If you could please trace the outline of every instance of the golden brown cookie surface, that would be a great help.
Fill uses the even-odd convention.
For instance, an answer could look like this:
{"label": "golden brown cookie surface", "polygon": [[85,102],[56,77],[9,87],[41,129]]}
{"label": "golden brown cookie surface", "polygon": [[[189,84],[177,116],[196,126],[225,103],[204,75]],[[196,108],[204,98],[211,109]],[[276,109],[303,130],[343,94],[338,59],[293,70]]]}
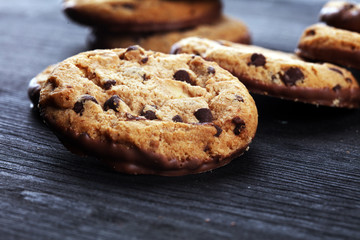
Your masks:
{"label": "golden brown cookie surface", "polygon": [[126,49],[100,50],[81,53],[58,64],[48,76],[47,81],[41,84],[41,89],[39,106],[42,117],[52,127],[62,140],[80,149],[87,154],[98,156],[118,171],[135,174],[182,175],[207,171],[224,165],[245,151],[255,134],[257,126],[257,111],[253,100],[246,89],[237,79],[214,63],[208,62],[199,57],[188,55],[168,55],[146,51],[136,46]]}

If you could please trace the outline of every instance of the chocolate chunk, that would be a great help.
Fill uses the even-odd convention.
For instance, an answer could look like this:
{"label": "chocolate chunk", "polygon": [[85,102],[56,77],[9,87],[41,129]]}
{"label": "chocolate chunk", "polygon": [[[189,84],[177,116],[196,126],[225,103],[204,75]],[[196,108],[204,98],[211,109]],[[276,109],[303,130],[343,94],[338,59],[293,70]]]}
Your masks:
{"label": "chocolate chunk", "polygon": [[351,78],[346,78],[346,80],[345,78],[346,82],[351,83],[353,82]]}
{"label": "chocolate chunk", "polygon": [[202,108],[198,109],[194,114],[195,116],[199,121],[200,123],[211,122],[212,122],[213,118],[213,116],[210,109],[206,108]]}
{"label": "chocolate chunk", "polygon": [[299,68],[295,67],[291,67],[285,71],[284,75],[281,75],[281,79],[287,87],[288,86],[292,86],[296,85],[296,82],[299,81],[303,80],[305,77],[303,73]]}
{"label": "chocolate chunk", "polygon": [[240,102],[244,102],[244,101],[243,97],[239,96],[240,95],[235,94],[235,100]]}
{"label": "chocolate chunk", "polygon": [[305,33],[307,37],[308,36],[312,36],[316,35],[316,31],[312,29],[309,30],[305,32],[307,33]]}
{"label": "chocolate chunk", "polygon": [[141,117],[135,116],[129,113],[126,113],[126,116],[127,120],[133,121],[136,120],[134,121],[147,120],[145,118]]}
{"label": "chocolate chunk", "polygon": [[145,117],[145,118],[149,120],[153,120],[157,119],[157,117],[154,111],[150,110],[148,110],[144,112],[143,111],[141,115]]}
{"label": "chocolate chunk", "polygon": [[126,52],[133,51],[134,50],[138,50],[138,47],[136,46],[131,46],[127,48]]}
{"label": "chocolate chunk", "polygon": [[351,3],[346,3],[341,10],[342,11],[346,11],[351,9],[355,7],[355,5]]}
{"label": "chocolate chunk", "polygon": [[239,135],[243,129],[245,129],[246,124],[245,124],[244,120],[243,120],[239,117],[235,117],[235,119],[234,117],[232,121],[235,125],[235,127],[233,131],[235,135]]}
{"label": "chocolate chunk", "polygon": [[252,54],[251,58],[251,62],[248,63],[249,67],[251,65],[253,65],[257,67],[261,66],[265,66],[266,62],[266,59],[264,55],[255,53],[253,54]]}
{"label": "chocolate chunk", "polygon": [[116,84],[116,81],[114,80],[106,80],[106,81],[103,86],[104,89],[107,90],[112,89],[110,88]]}
{"label": "chocolate chunk", "polygon": [[147,63],[149,58],[147,56],[141,59],[141,63],[145,64],[146,63]]}
{"label": "chocolate chunk", "polygon": [[213,136],[218,137],[221,135],[221,134],[223,130],[218,126],[214,124],[214,126],[217,131],[217,133]]}
{"label": "chocolate chunk", "polygon": [[204,149],[203,150],[204,152],[208,152],[210,149],[209,145],[206,145]]}
{"label": "chocolate chunk", "polygon": [[117,108],[122,100],[118,95],[115,95],[113,96],[107,100],[104,104],[104,110],[106,111],[110,109],[112,109],[116,112],[118,112]]}
{"label": "chocolate chunk", "polygon": [[174,45],[171,50],[171,54],[177,54],[181,53],[182,50],[180,46],[176,45]]}
{"label": "chocolate chunk", "polygon": [[173,117],[172,120],[172,121],[177,122],[183,122],[183,120],[181,116],[179,115],[177,115]]}
{"label": "chocolate chunk", "polygon": [[73,110],[78,114],[80,114],[81,117],[85,109],[84,108],[84,103],[87,101],[92,101],[97,104],[98,104],[97,100],[92,96],[88,95],[85,95],[81,96],[79,100],[74,104]]}
{"label": "chocolate chunk", "polygon": [[207,69],[208,73],[211,74],[215,74],[216,72],[215,68],[211,66],[210,65]]}
{"label": "chocolate chunk", "polygon": [[273,82],[278,78],[274,75],[272,75],[271,78],[271,79]]}
{"label": "chocolate chunk", "polygon": [[329,67],[329,69],[338,73],[342,75],[343,75],[342,71],[336,68],[331,67],[330,69]]}
{"label": "chocolate chunk", "polygon": [[173,76],[175,80],[187,82],[187,83],[192,84],[192,83],[189,73],[185,70],[178,70]]}
{"label": "chocolate chunk", "polygon": [[135,9],[135,5],[130,3],[126,3],[122,4],[122,7],[126,9],[133,10]]}
{"label": "chocolate chunk", "polygon": [[336,92],[337,91],[341,90],[341,86],[338,84],[331,89]]}

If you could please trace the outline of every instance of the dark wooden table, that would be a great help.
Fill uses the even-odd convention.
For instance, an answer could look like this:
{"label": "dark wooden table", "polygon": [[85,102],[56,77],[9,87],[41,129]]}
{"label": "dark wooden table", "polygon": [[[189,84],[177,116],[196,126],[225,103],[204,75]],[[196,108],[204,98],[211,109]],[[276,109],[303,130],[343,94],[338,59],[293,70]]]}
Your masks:
{"label": "dark wooden table", "polygon": [[[255,96],[259,112],[259,126],[256,138],[247,153],[227,166],[208,173],[183,177],[131,176],[111,171],[94,158],[82,158],[68,152],[30,109],[26,92],[28,81],[45,67],[87,49],[85,42],[89,30],[72,23],[62,14],[59,1],[41,0],[2,0],[0,7],[0,239],[360,239],[360,110],[335,109],[302,104]],[[302,31],[306,26],[316,22],[318,13],[325,1],[303,0],[247,0],[227,0],[225,4],[225,12],[241,18],[250,26],[255,44],[271,48],[289,51],[293,50]]]}

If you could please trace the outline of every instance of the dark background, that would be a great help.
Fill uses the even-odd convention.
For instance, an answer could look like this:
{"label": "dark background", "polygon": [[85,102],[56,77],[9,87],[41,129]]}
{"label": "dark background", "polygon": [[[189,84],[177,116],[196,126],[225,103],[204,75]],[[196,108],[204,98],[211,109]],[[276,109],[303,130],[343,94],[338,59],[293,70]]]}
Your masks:
{"label": "dark background", "polygon": [[[40,0],[1,0],[0,5],[0,239],[360,239],[360,110],[349,110],[315,106],[255,96],[259,112],[259,129],[248,153],[224,167],[207,173],[182,177],[132,176],[111,171],[94,158],[82,158],[68,152],[30,109],[26,91],[29,80],[49,65],[87,49],[85,42],[89,30],[72,23],[61,12],[60,1]],[[243,1],[229,0],[225,2],[225,12],[243,19],[251,29],[255,44],[274,49],[293,51],[304,28],[317,21],[319,10],[326,1],[302,0]]]}

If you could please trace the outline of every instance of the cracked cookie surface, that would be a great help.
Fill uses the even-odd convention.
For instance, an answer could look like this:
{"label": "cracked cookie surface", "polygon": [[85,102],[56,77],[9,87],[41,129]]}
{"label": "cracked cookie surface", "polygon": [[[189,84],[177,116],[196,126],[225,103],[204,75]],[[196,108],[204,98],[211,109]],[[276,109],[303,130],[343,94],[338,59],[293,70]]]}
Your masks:
{"label": "cracked cookie surface", "polygon": [[[51,71],[47,70],[36,78],[41,89],[39,107],[41,115],[45,121],[55,132],[63,142],[74,151],[79,150],[89,155],[96,155],[118,171],[135,174],[183,175],[207,171],[224,165],[243,153],[254,137],[257,126],[257,111],[253,100],[244,85],[228,72],[219,67],[216,63],[208,62],[197,56],[187,55],[170,55],[146,51],[136,45],[127,49],[99,50],[82,53],[68,59],[54,66]],[[43,75],[47,75],[47,80],[43,81]]]}
{"label": "cracked cookie surface", "polygon": [[294,54],[271,50],[259,47],[232,43],[225,41],[214,41],[206,39],[196,38],[186,38],[173,45],[172,53],[182,53],[197,54],[207,60],[215,62],[235,75],[245,84],[250,91],[261,94],[319,105],[323,105],[337,107],[356,108],[360,107],[360,91],[358,83],[352,74],[346,69],[327,63],[322,64],[306,62],[298,57]]}

